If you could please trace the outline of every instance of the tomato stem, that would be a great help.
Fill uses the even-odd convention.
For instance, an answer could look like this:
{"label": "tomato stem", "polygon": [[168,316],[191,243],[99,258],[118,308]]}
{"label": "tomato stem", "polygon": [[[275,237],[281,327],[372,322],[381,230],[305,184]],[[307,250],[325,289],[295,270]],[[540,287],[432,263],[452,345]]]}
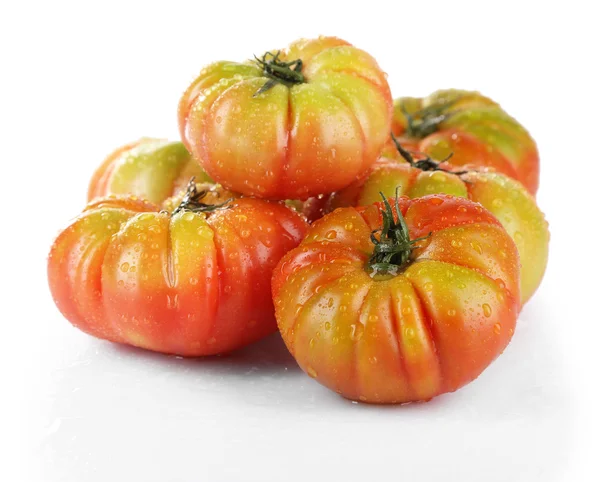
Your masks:
{"label": "tomato stem", "polygon": [[273,87],[277,82],[287,86],[303,83],[307,80],[301,72],[303,64],[301,59],[297,59],[289,62],[284,62],[279,59],[281,52],[277,51],[275,54],[267,52],[260,58],[255,56],[255,60],[263,70],[263,75],[269,79],[265,83],[252,97],[256,97]]}
{"label": "tomato stem", "polygon": [[[374,245],[374,249],[368,263],[372,277],[378,274],[386,274],[394,276],[398,274],[411,261],[412,251],[417,248],[416,243],[429,237],[431,233],[426,236],[417,238],[413,240],[410,239],[409,230],[400,208],[397,188],[396,192],[395,201],[396,220],[391,206],[389,201],[382,192],[380,192],[384,205],[384,209],[381,209],[382,219],[382,228],[372,231],[370,238]],[[380,232],[379,238],[375,235]]]}
{"label": "tomato stem", "polygon": [[192,177],[188,184],[186,192],[182,200],[172,213],[174,215],[182,211],[203,212],[212,212],[221,209],[226,209],[228,204],[234,199],[232,198],[228,199],[221,203],[217,204],[205,204],[200,201],[208,194],[209,190],[204,190],[198,191],[195,181],[195,177]]}
{"label": "tomato stem", "polygon": [[391,136],[396,148],[403,159],[407,161],[411,166],[424,171],[439,171],[460,176],[466,174],[471,171],[467,170],[456,171],[443,168],[439,165],[452,159],[453,153],[451,153],[445,158],[440,161],[433,160],[430,156],[423,154],[426,158],[415,161],[414,157],[408,150],[404,149],[392,132]]}
{"label": "tomato stem", "polygon": [[455,101],[433,104],[418,111],[413,113],[408,113],[403,104],[400,108],[407,120],[406,134],[408,137],[422,139],[432,134],[438,130],[441,123],[450,117],[451,113],[446,111]]}

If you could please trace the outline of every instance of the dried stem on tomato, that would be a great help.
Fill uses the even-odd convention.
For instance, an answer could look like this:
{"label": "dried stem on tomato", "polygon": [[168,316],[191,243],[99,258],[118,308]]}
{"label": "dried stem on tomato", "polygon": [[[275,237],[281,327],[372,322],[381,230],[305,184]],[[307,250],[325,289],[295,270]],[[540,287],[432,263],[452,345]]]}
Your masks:
{"label": "dried stem on tomato", "polygon": [[431,105],[411,114],[407,112],[404,106],[400,106],[402,111],[407,120],[406,134],[408,137],[422,139],[432,134],[438,130],[441,123],[450,117],[451,112],[447,112],[454,102],[445,102]]}
{"label": "dried stem on tomato", "polygon": [[188,184],[186,193],[180,203],[171,214],[174,215],[182,211],[201,212],[205,213],[227,208],[229,203],[234,199],[230,198],[221,203],[215,204],[206,204],[200,201],[207,195],[209,191],[205,190],[198,191],[195,181],[195,177],[192,177]]}
{"label": "dried stem on tomato", "polygon": [[413,156],[410,152],[403,148],[392,132],[391,136],[396,148],[403,159],[407,161],[410,165],[423,171],[439,171],[460,176],[466,174],[471,171],[467,170],[456,171],[445,169],[439,165],[450,160],[454,153],[450,153],[447,157],[440,161],[436,161],[426,154],[424,159],[415,160]]}

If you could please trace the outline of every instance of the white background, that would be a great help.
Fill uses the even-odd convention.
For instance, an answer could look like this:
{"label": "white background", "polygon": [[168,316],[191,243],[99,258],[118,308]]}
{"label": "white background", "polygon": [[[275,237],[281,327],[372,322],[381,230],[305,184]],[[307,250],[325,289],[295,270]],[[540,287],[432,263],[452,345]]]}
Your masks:
{"label": "white background", "polygon": [[[2,210],[0,264],[1,381],[0,414],[0,480],[36,482],[157,481],[401,480],[522,481],[597,481],[599,350],[599,133],[598,18],[589,2],[402,2],[251,1],[169,2],[2,2],[0,8],[0,192]],[[94,168],[114,147],[142,136],[177,137],[176,106],[180,94],[204,64],[217,59],[240,59],[316,34],[338,35],[373,54],[388,73],[394,95],[424,95],[438,88],[453,87],[479,90],[502,103],[539,141],[542,175],[538,201],[551,223],[551,259],[542,287],[523,311],[512,344],[474,384],[428,403],[397,407],[375,407],[349,403],[309,379],[297,367],[276,335],[231,357],[184,361],[94,340],[70,327],[54,307],[46,285],[45,259],[54,234],[83,207],[88,180]]]}

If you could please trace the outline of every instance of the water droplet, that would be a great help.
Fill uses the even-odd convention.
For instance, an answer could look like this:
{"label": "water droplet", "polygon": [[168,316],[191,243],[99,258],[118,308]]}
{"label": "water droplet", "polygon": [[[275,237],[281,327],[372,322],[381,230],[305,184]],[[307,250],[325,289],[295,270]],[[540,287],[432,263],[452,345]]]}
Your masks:
{"label": "water droplet", "polygon": [[470,245],[478,254],[482,254],[483,252],[481,245],[473,241],[471,243],[470,241]]}
{"label": "water droplet", "polygon": [[451,246],[456,247],[460,247],[462,246],[462,242],[458,240],[454,239],[452,239],[451,242]]}
{"label": "water droplet", "polygon": [[370,358],[368,359],[371,364],[376,364],[378,360],[376,356],[370,356],[372,357],[368,357]]}
{"label": "water droplet", "polygon": [[307,367],[307,372],[310,377],[315,378],[317,377],[317,373],[315,369],[310,366]]}
{"label": "water droplet", "polygon": [[120,280],[117,282],[118,286],[123,287],[124,285],[124,281],[122,280]]}
{"label": "water droplet", "polygon": [[490,317],[492,313],[492,309],[490,305],[486,303],[485,302],[482,306],[483,312],[485,317]]}
{"label": "water droplet", "polygon": [[310,348],[314,348],[315,343],[315,339],[313,338],[311,338],[309,342],[309,346]]}
{"label": "water droplet", "polygon": [[410,306],[406,306],[402,308],[402,314],[407,315],[412,313],[412,308]]}
{"label": "water droplet", "polygon": [[303,307],[303,305],[299,304],[297,304],[295,309],[295,313],[296,317],[301,311]]}
{"label": "water droplet", "polygon": [[334,303],[334,299],[333,298],[329,298],[327,305],[330,309],[332,307]]}
{"label": "water droplet", "polygon": [[359,400],[364,402],[368,400],[367,399],[365,396],[361,395],[359,396]]}
{"label": "water droplet", "polygon": [[437,206],[443,204],[444,200],[438,197],[434,197],[429,200],[430,205],[431,204]]}
{"label": "water droplet", "polygon": [[432,291],[433,287],[433,283],[429,282],[426,282],[423,286],[424,290],[427,291]]}
{"label": "water droplet", "polygon": [[184,213],[181,218],[185,221],[192,221],[195,217],[194,213],[188,211]]}
{"label": "water droplet", "polygon": [[340,305],[339,307],[339,311],[343,313],[347,311],[347,306],[345,305]]}
{"label": "water droplet", "polygon": [[189,280],[190,284],[194,286],[197,285],[198,281],[198,279],[194,277],[191,277]]}
{"label": "water droplet", "polygon": [[377,314],[370,314],[367,321],[374,322],[378,321],[379,317]]}
{"label": "water droplet", "polygon": [[454,309],[449,309],[447,312],[448,316],[455,316],[456,314],[456,310]]}
{"label": "water droplet", "polygon": [[492,206],[498,208],[502,206],[503,204],[503,203],[502,199],[498,198],[495,198],[492,202]]}
{"label": "water droplet", "polygon": [[128,271],[130,267],[130,264],[127,262],[123,262],[120,267],[121,271],[125,272],[129,272]]}
{"label": "water droplet", "polygon": [[349,223],[346,223],[344,227],[345,227],[346,230],[351,231],[354,227],[354,226],[352,222],[347,222]]}
{"label": "water droplet", "polygon": [[501,328],[502,328],[500,323],[495,323],[494,326],[493,330],[496,335],[497,333],[497,335],[501,333]]}
{"label": "water droplet", "polygon": [[246,238],[250,237],[251,233],[249,230],[242,230],[240,234],[240,235],[242,238]]}
{"label": "water droplet", "polygon": [[332,240],[336,238],[337,236],[337,231],[333,230],[329,230],[325,235],[326,239]]}
{"label": "water droplet", "polygon": [[361,339],[364,332],[364,328],[361,322],[356,324],[352,324],[350,327],[350,337],[353,341],[357,341]]}

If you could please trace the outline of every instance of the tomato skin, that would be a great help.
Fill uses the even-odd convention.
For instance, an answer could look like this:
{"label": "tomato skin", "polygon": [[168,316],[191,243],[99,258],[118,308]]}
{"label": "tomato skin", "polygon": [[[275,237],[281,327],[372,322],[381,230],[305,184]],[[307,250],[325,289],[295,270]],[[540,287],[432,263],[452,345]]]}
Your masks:
{"label": "tomato skin", "polygon": [[[449,89],[438,91],[423,99],[412,98],[400,98],[395,100],[392,131],[408,149],[413,149],[427,154],[436,159],[445,159],[448,155],[453,154],[449,162],[454,166],[473,165],[483,167],[490,167],[522,183],[532,195],[536,194],[539,182],[539,156],[535,142],[526,130],[494,101],[476,92]],[[440,112],[448,117],[439,123],[435,132],[416,137],[410,135],[406,113],[418,116],[418,112],[424,109],[446,105]],[[385,153],[393,152],[393,147],[389,143]]]}
{"label": "tomato skin", "polygon": [[373,250],[370,233],[381,226],[381,202],[367,207],[339,208],[312,224],[302,244],[284,256],[274,271],[272,287],[278,326],[286,345],[304,371],[319,382],[349,399],[373,403],[399,403],[429,399],[440,394],[453,391],[476,378],[504,349],[511,339],[519,310],[519,260],[516,246],[493,215],[477,204],[466,199],[444,195],[433,195],[413,200],[401,197],[399,203],[409,229],[411,240],[432,233],[413,253],[413,260],[400,274],[371,277],[365,266]]}
{"label": "tomato skin", "polygon": [[167,198],[175,194],[186,186],[191,177],[195,177],[196,182],[211,182],[210,178],[192,157],[181,142],[171,142],[163,139],[147,138],[142,138],[136,141],[121,147],[112,152],[97,169],[91,178],[88,190],[88,202],[97,197],[103,197],[113,194],[132,194],[146,199],[155,204],[160,204]]}
{"label": "tomato skin", "polygon": [[[449,172],[437,171],[423,171],[406,163],[387,158],[381,158],[372,168],[370,174],[365,178],[330,196],[323,211],[328,212],[338,207],[355,206],[367,206],[379,200],[381,191],[386,197],[393,197],[398,189],[398,194],[414,198],[436,193],[442,193],[466,198],[479,203],[497,218],[515,242],[519,251],[521,263],[521,304],[527,302],[541,283],[547,264],[550,237],[547,221],[531,195],[522,184],[503,174],[484,169],[474,170],[460,177]],[[443,163],[441,167],[451,170],[453,166]]]}
{"label": "tomato skin", "polygon": [[208,355],[230,351],[252,342],[276,330],[270,287],[270,273],[281,257],[300,242],[306,230],[306,223],[300,216],[281,204],[254,199],[237,199],[226,209],[209,214],[184,211],[172,215],[147,202],[134,197],[119,196],[94,200],[57,238],[52,247],[48,261],[48,276],[50,288],[57,307],[74,326],[96,337],[160,352],[189,356]]}
{"label": "tomato skin", "polygon": [[248,195],[271,199],[301,199],[342,188],[367,171],[379,155],[389,135],[392,111],[392,99],[385,75],[371,56],[340,39],[332,37],[321,37],[317,39],[296,41],[279,54],[282,61],[303,60],[301,72],[306,82],[291,85],[277,84],[255,96],[268,80],[257,63],[216,62],[204,68],[182,96],[178,111],[180,132],[184,143],[213,179],[230,189]]}

